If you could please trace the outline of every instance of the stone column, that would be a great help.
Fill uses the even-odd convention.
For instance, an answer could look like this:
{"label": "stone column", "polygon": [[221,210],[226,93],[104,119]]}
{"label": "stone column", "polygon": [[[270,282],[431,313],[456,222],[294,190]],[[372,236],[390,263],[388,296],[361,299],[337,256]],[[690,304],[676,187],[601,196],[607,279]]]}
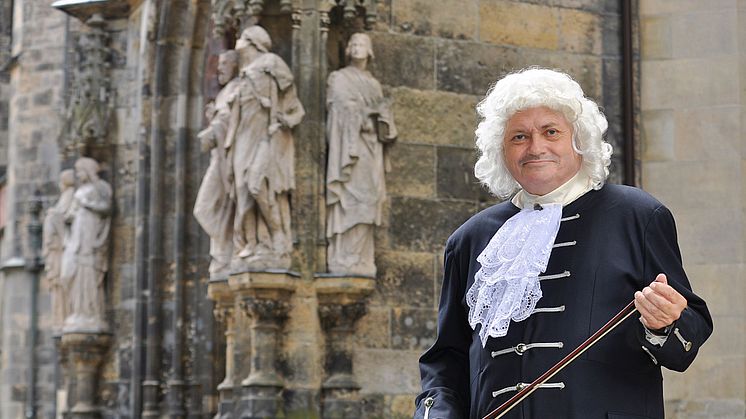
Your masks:
{"label": "stone column", "polygon": [[229,285],[241,302],[242,308],[251,320],[250,374],[242,381],[243,395],[238,407],[241,419],[251,419],[283,417],[284,409],[282,395],[284,388],[284,382],[277,366],[278,356],[281,350],[281,333],[291,307],[290,300],[295,288],[294,278],[299,275],[285,271],[280,272],[246,272],[229,276]]}
{"label": "stone column", "polygon": [[322,385],[322,412],[325,419],[359,418],[361,414],[359,391],[360,387],[354,375],[353,364],[354,335],[356,323],[367,311],[367,297],[375,288],[375,280],[367,277],[335,276],[322,275],[316,278],[315,283],[319,306],[318,310],[326,341],[326,360],[325,364],[326,378]]}
{"label": "stone column", "polygon": [[65,333],[61,339],[61,347],[64,354],[63,358],[68,379],[68,385],[74,381],[73,394],[68,388],[68,399],[72,405],[71,409],[63,414],[67,419],[86,419],[101,418],[101,412],[96,400],[97,388],[97,375],[99,367],[103,360],[111,341],[111,335],[103,333]]}
{"label": "stone column", "polygon": [[225,378],[217,387],[219,394],[219,403],[218,412],[215,418],[226,419],[231,419],[234,417],[235,397],[234,369],[235,333],[235,299],[229,288],[227,279],[225,280],[211,280],[208,284],[208,298],[214,302],[214,314],[217,321],[223,325],[225,332],[226,341],[225,358]]}

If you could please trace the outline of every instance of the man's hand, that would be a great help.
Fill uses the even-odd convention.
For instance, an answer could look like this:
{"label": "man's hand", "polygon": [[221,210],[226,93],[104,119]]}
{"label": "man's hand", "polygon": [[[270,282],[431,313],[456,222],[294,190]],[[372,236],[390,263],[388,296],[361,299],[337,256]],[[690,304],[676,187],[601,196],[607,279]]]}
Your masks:
{"label": "man's hand", "polygon": [[655,281],[641,291],[635,292],[635,306],[640,313],[642,322],[649,330],[658,330],[670,325],[678,319],[687,305],[686,299],[672,287],[668,285],[666,275],[661,273],[655,279]]}

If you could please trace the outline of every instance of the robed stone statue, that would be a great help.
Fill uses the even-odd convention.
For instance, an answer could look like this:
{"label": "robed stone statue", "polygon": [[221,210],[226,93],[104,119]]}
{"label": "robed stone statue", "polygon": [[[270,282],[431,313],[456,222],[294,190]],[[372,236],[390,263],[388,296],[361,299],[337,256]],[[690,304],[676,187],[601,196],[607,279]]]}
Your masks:
{"label": "robed stone statue", "polygon": [[69,292],[70,310],[65,320],[63,328],[63,332],[99,332],[106,329],[105,314],[105,290],[104,278],[108,268],[110,221],[110,214],[112,202],[112,190],[107,182],[99,178],[99,164],[91,158],[81,157],[75,163],[75,174],[78,185],[73,195],[72,203],[65,214],[65,220],[70,226],[69,234],[64,241],[61,265],[61,282],[70,286]]}
{"label": "robed stone statue", "polygon": [[347,66],[330,74],[327,83],[327,119],[328,159],[326,184],[327,226],[328,249],[327,256],[328,269],[330,273],[375,276],[376,268],[374,261],[374,226],[381,224],[386,192],[384,175],[386,170],[384,146],[395,141],[397,134],[389,101],[384,98],[380,84],[367,70],[367,64],[373,57],[371,41],[367,34],[357,33],[352,35],[346,48]]}
{"label": "robed stone statue", "polygon": [[69,312],[69,305],[68,290],[70,284],[62,282],[61,273],[61,268],[64,244],[65,240],[69,238],[69,226],[65,221],[65,217],[72,204],[74,198],[75,176],[73,169],[61,171],[59,184],[60,190],[60,196],[57,202],[46,213],[43,226],[43,245],[42,252],[44,259],[44,277],[50,291],[52,315],[52,327],[55,333],[61,332],[63,324]]}
{"label": "robed stone statue", "polygon": [[289,194],[294,187],[294,143],[291,129],[300,123],[304,115],[304,109],[296,94],[291,70],[280,57],[270,52],[271,40],[267,32],[259,26],[253,26],[244,30],[236,43],[240,66],[240,85],[238,99],[232,107],[232,116],[229,126],[227,145],[233,148],[233,169],[235,180],[236,211],[234,226],[234,252],[240,262],[238,266],[252,269],[277,268],[289,268],[292,245]]}
{"label": "robed stone statue", "polygon": [[215,99],[206,106],[206,115],[209,125],[198,134],[203,150],[210,151],[210,162],[199,189],[193,212],[196,219],[210,237],[210,249],[211,261],[209,270],[211,279],[222,279],[227,278],[233,253],[233,228],[235,209],[234,176],[232,169],[232,155],[226,144],[228,129],[231,122],[231,108],[236,101],[240,85],[238,74],[238,54],[233,49],[220,54],[218,64],[218,81],[222,88]]}

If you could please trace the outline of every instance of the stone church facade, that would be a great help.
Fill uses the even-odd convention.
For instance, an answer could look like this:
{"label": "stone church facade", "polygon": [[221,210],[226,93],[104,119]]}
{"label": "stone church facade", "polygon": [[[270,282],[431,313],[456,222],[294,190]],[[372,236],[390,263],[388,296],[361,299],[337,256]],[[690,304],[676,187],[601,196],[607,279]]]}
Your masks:
{"label": "stone church facade", "polygon": [[[689,371],[664,375],[668,418],[742,418],[746,409],[743,294],[746,189],[743,181],[746,95],[746,4],[740,1],[584,0],[4,0],[0,1],[0,386],[0,417],[247,417],[283,414],[289,418],[411,418],[414,396],[419,390],[418,356],[433,341],[445,238],[468,217],[495,202],[473,177],[475,105],[498,77],[531,64],[568,71],[602,107],[611,125],[606,138],[614,147],[611,182],[637,185],[659,197],[676,215],[684,262],[694,287],[710,304],[716,330]],[[287,266],[234,269],[227,275],[211,275],[211,240],[191,213],[212,156],[201,149],[200,134],[210,121],[204,109],[221,91],[219,59],[254,24],[264,28],[273,42],[269,51],[287,64],[304,117],[292,127],[294,188],[289,194],[291,250]],[[355,32],[367,33],[374,55],[367,68],[380,83],[399,135],[386,147],[385,200],[373,232],[375,275],[335,272],[328,267],[327,196],[327,77],[346,66],[346,45]],[[101,286],[105,327],[77,329],[55,324],[54,286],[43,266],[44,217],[62,200],[61,175],[83,157],[93,157],[111,191],[107,248]]]}

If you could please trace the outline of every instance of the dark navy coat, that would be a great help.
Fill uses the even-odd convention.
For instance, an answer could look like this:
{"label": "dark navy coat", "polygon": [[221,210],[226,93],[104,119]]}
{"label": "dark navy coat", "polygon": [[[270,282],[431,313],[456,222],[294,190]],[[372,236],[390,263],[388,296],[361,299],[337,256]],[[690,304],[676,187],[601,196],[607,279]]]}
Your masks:
{"label": "dark navy coat", "polygon": [[636,188],[608,184],[599,191],[590,191],[563,208],[563,219],[554,244],[565,244],[553,249],[546,271],[540,278],[543,294],[533,315],[521,322],[511,322],[507,336],[489,339],[483,349],[477,330],[472,330],[467,321],[468,308],[464,297],[480,267],[476,258],[503,223],[520,210],[507,201],[480,212],[455,231],[446,244],[444,277],[438,319],[438,335],[434,345],[420,357],[420,366],[423,392],[417,397],[415,418],[435,419],[481,418],[515,394],[518,383],[530,383],[595,332],[634,298],[634,292],[648,286],[660,272],[667,275],[669,284],[687,299],[688,304],[662,347],[653,345],[645,339],[644,329],[636,313],[534,393],[503,418],[510,419],[664,419],[661,366],[681,372],[689,366],[712,330],[712,320],[704,301],[693,293],[682,265],[673,217],[667,208],[648,194]]}

